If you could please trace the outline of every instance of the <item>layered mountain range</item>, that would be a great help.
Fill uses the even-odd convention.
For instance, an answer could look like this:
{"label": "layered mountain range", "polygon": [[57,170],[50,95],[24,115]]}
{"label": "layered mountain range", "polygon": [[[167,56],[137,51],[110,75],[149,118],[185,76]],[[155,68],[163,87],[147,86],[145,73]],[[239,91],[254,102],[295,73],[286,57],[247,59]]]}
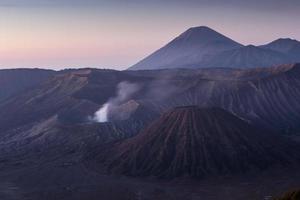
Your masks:
{"label": "layered mountain range", "polygon": [[300,41],[289,39],[290,38],[276,40],[266,45],[256,46],[251,45],[245,46],[207,27],[202,26],[200,27],[194,27],[187,30],[169,43],[155,52],[128,69],[132,70],[153,69],[178,68],[243,68],[268,67],[273,65],[286,64],[300,62]]}
{"label": "layered mountain range", "polygon": [[[59,132],[64,132],[65,142],[71,142],[66,138],[73,138],[71,132],[66,130],[71,130],[75,127],[74,132],[80,129],[93,130],[84,135],[94,138],[105,136],[101,141],[106,142],[130,137],[135,135],[152,121],[166,111],[174,107],[181,106],[197,105],[203,107],[219,107],[232,113],[255,126],[282,134],[299,134],[300,106],[300,66],[296,64],[267,68],[261,68],[245,70],[235,69],[186,69],[140,71],[123,71],[86,69],[76,70],[65,73],[58,72],[45,81],[39,82],[29,90],[25,90],[5,100],[0,103],[0,135],[2,146],[11,147],[17,147],[10,144],[32,144],[43,145],[43,142],[55,142],[54,132],[60,136]],[[138,85],[138,91],[123,101],[119,102],[109,114],[111,118],[108,122],[98,123],[90,119],[95,113],[104,104],[117,95],[119,83],[125,81]],[[53,139],[38,140],[41,138],[49,137]]]}

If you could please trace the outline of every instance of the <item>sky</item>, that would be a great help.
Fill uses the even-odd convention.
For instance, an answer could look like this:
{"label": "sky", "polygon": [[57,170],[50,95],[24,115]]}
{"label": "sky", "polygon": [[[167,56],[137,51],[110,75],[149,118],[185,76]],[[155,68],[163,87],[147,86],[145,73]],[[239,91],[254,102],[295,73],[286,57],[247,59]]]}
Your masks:
{"label": "sky", "polygon": [[0,68],[48,68],[53,69],[94,67],[101,68],[126,69],[154,51],[163,46],[190,27],[201,26],[208,26],[242,44],[265,44],[279,38],[291,38],[300,40],[300,0],[150,0],[146,1],[142,0],[0,0]]}

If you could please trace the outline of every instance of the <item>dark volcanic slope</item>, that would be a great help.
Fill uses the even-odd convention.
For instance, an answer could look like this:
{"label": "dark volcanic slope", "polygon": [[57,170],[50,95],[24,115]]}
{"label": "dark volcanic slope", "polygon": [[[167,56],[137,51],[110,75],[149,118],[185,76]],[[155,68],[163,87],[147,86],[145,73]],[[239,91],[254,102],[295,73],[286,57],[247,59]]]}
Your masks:
{"label": "dark volcanic slope", "polygon": [[108,152],[104,152],[104,159],[110,171],[135,176],[155,176],[171,178],[181,176],[202,177],[211,174],[226,174],[243,172],[253,169],[263,169],[275,165],[286,165],[300,159],[300,153],[297,151],[298,147],[292,143],[283,140],[275,135],[270,135],[253,127],[244,121],[222,109],[216,108],[201,108],[190,106],[188,107],[179,107],[166,113],[141,133],[135,137],[114,145]]}

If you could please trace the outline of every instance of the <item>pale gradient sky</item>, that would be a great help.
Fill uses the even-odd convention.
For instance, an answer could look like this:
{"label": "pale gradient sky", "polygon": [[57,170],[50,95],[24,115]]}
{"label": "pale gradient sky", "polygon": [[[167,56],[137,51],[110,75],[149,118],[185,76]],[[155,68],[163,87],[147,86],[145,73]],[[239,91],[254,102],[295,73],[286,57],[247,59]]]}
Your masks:
{"label": "pale gradient sky", "polygon": [[75,67],[91,67],[125,69],[164,45],[189,27],[203,25],[208,26],[243,44],[264,44],[281,37],[288,37],[300,40],[300,0],[251,0],[247,1],[235,0],[154,0],[150,1],[134,0],[0,0],[0,68],[35,67],[57,69]]}

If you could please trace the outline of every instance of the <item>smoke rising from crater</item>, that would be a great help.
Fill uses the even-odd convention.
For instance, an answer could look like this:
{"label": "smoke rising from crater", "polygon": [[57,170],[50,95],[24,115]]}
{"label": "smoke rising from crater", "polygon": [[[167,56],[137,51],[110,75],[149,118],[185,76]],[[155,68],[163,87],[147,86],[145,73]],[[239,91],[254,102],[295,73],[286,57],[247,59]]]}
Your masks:
{"label": "smoke rising from crater", "polygon": [[96,112],[92,118],[92,121],[103,123],[109,121],[109,113],[111,109],[118,106],[131,98],[135,93],[139,91],[140,87],[138,84],[132,83],[125,81],[124,82],[120,82],[117,87],[117,94],[115,97],[111,98]]}

